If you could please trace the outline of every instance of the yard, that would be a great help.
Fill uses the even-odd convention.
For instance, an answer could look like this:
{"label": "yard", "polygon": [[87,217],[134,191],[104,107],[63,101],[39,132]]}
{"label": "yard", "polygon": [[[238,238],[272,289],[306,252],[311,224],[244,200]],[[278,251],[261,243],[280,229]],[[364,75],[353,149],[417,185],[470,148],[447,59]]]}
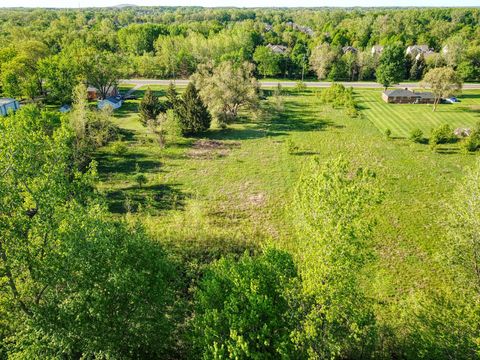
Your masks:
{"label": "yard", "polygon": [[405,104],[387,104],[381,99],[379,90],[358,90],[358,99],[361,103],[363,109],[363,113],[383,134],[387,128],[392,131],[392,136],[408,138],[412,129],[418,128],[422,130],[426,137],[430,136],[431,130],[442,124],[448,123],[454,129],[458,127],[473,127],[476,123],[480,121],[480,91],[470,90],[465,92],[458,98],[461,102],[454,104],[443,104],[438,107],[437,111],[432,112],[432,105],[416,104],[417,105]]}
{"label": "yard", "polygon": [[[106,194],[112,213],[141,213],[140,217],[154,236],[170,247],[202,253],[207,259],[213,254],[235,252],[256,248],[269,242],[296,252],[296,229],[291,205],[296,184],[304,166],[316,156],[322,161],[343,156],[357,166],[367,166],[376,171],[385,193],[385,199],[373,215],[378,219],[375,235],[382,277],[371,287],[373,292],[383,287],[382,294],[391,294],[392,299],[428,281],[442,281],[435,276],[434,253],[445,215],[444,206],[465,167],[473,164],[478,156],[461,154],[454,144],[440,152],[432,152],[427,145],[415,144],[401,137],[407,136],[411,128],[420,127],[428,134],[431,128],[452,118],[453,126],[474,125],[479,114],[463,109],[470,104],[478,104],[479,98],[468,92],[459,105],[442,105],[436,114],[428,106],[388,105],[382,102],[378,91],[360,90],[355,93],[364,109],[360,117],[353,119],[347,117],[342,110],[320,104],[315,92],[295,93],[292,89],[285,98],[284,111],[260,122],[245,118],[225,130],[213,129],[200,138],[172,139],[164,150],[153,143],[137,118],[135,101],[127,101],[123,109],[116,113],[116,121],[124,129],[129,148],[127,155],[117,156],[107,146],[98,154],[101,188]],[[137,171],[149,178],[147,184],[140,186],[134,181]],[[388,140],[379,130],[390,127],[397,138]],[[165,89],[156,88],[160,95]]]}

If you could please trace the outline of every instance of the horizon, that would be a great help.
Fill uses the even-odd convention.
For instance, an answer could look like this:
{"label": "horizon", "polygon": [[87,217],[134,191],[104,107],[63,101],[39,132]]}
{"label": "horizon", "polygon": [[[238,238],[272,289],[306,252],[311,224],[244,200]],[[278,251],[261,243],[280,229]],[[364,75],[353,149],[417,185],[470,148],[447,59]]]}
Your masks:
{"label": "horizon", "polygon": [[265,1],[255,0],[223,0],[221,4],[216,0],[198,0],[194,1],[184,0],[169,0],[163,1],[161,5],[155,0],[144,0],[128,2],[128,1],[123,2],[111,0],[102,0],[98,1],[94,0],[69,1],[69,2],[54,0],[46,0],[42,1],[40,7],[37,0],[6,0],[4,5],[0,6],[0,9],[81,9],[123,7],[191,7],[214,8],[226,8],[249,9],[262,8],[283,9],[281,8],[300,9],[327,9],[356,8],[360,9],[381,8],[389,9],[408,8],[480,8],[477,0],[465,0],[461,6],[451,6],[451,3],[445,0],[425,0],[420,7],[417,0],[399,0],[395,2],[391,0],[370,0],[367,4],[359,0],[338,0],[333,4],[322,4],[315,0],[301,0],[295,2],[291,0],[269,0]]}

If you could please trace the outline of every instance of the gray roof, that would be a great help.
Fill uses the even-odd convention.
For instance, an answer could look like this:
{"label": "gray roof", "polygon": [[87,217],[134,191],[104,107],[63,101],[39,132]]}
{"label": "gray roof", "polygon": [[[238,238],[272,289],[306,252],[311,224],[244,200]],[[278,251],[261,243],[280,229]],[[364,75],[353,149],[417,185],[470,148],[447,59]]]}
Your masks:
{"label": "gray roof", "polygon": [[434,98],[435,96],[430,92],[417,92],[411,91],[407,89],[393,89],[395,90],[390,90],[384,91],[384,94],[388,96],[389,97],[402,97],[421,98]]}
{"label": "gray roof", "polygon": [[107,101],[111,103],[116,104],[122,102],[122,99],[121,98],[112,96],[113,97],[109,97],[103,100],[103,101]]}
{"label": "gray roof", "polygon": [[0,106],[6,105],[16,101],[15,99],[11,98],[0,98]]}
{"label": "gray roof", "polygon": [[282,45],[275,44],[277,45],[268,44],[267,47],[273,52],[277,54],[284,54],[286,53],[288,49],[286,46]]}

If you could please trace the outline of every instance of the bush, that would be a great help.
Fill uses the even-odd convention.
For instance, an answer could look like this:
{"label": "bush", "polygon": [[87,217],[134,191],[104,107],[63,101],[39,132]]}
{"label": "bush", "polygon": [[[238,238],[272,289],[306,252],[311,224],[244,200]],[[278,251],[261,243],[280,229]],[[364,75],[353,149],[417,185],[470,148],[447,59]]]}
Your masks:
{"label": "bush", "polygon": [[346,88],[341,84],[333,83],[330,87],[322,91],[320,95],[320,101],[325,104],[331,104],[335,108],[345,108],[348,116],[353,117],[358,117],[358,112],[357,105],[353,97],[353,88]]}
{"label": "bush", "polygon": [[434,145],[450,143],[454,141],[455,139],[452,128],[447,124],[445,124],[432,131],[432,134],[430,139],[430,143],[433,148]]}
{"label": "bush", "polygon": [[475,152],[478,148],[479,147],[479,143],[477,137],[472,135],[468,136],[469,137],[464,138],[460,145],[462,149],[465,153],[471,152]]}
{"label": "bush", "polygon": [[112,151],[113,153],[118,156],[122,156],[125,155],[128,151],[128,147],[123,141],[119,140],[116,141],[111,144]]}
{"label": "bush", "polygon": [[147,177],[144,174],[140,173],[135,176],[135,180],[137,183],[139,187],[141,187],[147,183],[148,181]]}
{"label": "bush", "polygon": [[305,83],[301,81],[297,81],[295,86],[295,90],[298,92],[301,92],[306,91],[307,87]]}
{"label": "bush", "polygon": [[413,142],[416,143],[423,143],[424,141],[424,135],[421,129],[415,128],[417,129],[413,129],[410,133],[409,139]]}
{"label": "bush", "polygon": [[392,133],[390,129],[388,127],[385,131],[385,135],[388,140],[390,138]]}

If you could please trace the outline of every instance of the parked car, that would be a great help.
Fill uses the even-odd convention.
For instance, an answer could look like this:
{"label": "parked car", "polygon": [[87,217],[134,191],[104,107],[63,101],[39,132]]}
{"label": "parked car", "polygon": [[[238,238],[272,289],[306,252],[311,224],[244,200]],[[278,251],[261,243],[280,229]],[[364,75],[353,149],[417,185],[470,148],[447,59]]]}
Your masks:
{"label": "parked car", "polygon": [[459,100],[455,97],[452,97],[444,99],[444,102],[447,103],[457,103],[461,101]]}

